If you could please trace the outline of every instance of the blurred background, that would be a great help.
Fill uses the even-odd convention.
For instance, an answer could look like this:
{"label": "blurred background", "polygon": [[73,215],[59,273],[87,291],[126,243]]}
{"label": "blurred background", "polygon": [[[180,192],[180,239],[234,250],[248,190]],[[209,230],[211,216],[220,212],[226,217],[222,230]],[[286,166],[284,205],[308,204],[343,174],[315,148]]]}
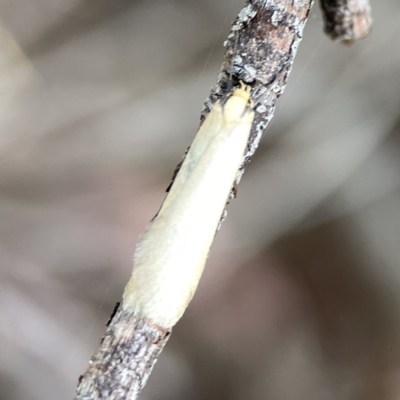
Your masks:
{"label": "blurred background", "polygon": [[[218,234],[197,293],[157,363],[141,399],[317,400],[392,400],[400,398],[400,50],[400,6],[398,0],[372,0],[374,27],[370,37],[351,47],[332,42],[322,33],[322,20],[318,3],[313,7],[285,94],[278,101],[276,114],[240,184],[237,199],[228,207],[228,217]],[[196,132],[203,102],[215,80],[223,57],[222,44],[244,0],[0,0],[0,399],[5,400],[71,400],[78,380],[105,331],[105,324],[131,273],[133,252],[137,239],[160,205],[174,170]]]}

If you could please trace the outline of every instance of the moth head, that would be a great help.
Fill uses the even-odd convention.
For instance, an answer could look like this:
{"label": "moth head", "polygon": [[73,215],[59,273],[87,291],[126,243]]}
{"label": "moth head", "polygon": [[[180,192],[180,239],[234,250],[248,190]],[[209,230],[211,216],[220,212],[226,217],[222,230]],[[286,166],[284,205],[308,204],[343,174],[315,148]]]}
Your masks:
{"label": "moth head", "polygon": [[251,87],[240,81],[240,88],[235,89],[231,96],[234,96],[239,98],[243,100],[246,104],[249,103],[252,107],[253,105],[253,103],[250,97],[251,91]]}
{"label": "moth head", "polygon": [[221,103],[223,108],[224,116],[225,121],[228,122],[241,120],[243,117],[247,116],[251,119],[251,123],[254,116],[253,103],[252,99],[250,98],[251,88],[250,86],[240,82],[241,87],[237,88],[226,97],[222,99]]}

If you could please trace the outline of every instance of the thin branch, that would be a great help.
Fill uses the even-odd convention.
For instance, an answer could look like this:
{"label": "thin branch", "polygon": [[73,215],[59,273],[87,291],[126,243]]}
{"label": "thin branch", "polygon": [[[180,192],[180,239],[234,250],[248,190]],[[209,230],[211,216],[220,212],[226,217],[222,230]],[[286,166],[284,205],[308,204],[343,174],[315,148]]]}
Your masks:
{"label": "thin branch", "polygon": [[[262,134],[273,115],[277,98],[283,93],[313,0],[282,1],[278,0],[248,0],[233,24],[225,45],[226,49],[225,57],[216,84],[207,100],[201,117],[202,122],[217,100],[229,91],[230,83],[241,80],[252,86],[251,96],[256,114],[242,165],[236,178],[235,187],[238,183],[247,163],[257,147]],[[145,384],[158,357],[168,339],[170,331],[158,326],[148,319],[144,318],[139,319],[122,305],[118,308],[110,321],[106,332],[84,375],[80,377],[75,400],[131,400],[136,399]],[[232,190],[231,197],[235,196]]]}
{"label": "thin branch", "polygon": [[[238,15],[224,44],[226,50],[224,60],[217,78],[217,82],[206,101],[201,116],[202,122],[217,100],[225,94],[230,85],[232,80],[240,80],[252,85],[253,89],[251,96],[254,102],[256,113],[243,163],[238,173],[235,183],[235,188],[239,182],[247,164],[257,148],[263,133],[273,116],[277,99],[284,91],[303,32],[313,1],[309,0],[292,1],[288,0],[250,0]],[[231,198],[234,197],[235,189],[231,193]]]}
{"label": "thin branch", "polygon": [[133,314],[119,307],[118,303],[113,315],[110,319],[106,333],[102,340],[100,345],[95,354],[91,359],[88,367],[84,375],[80,377],[75,399],[84,400],[104,399],[115,400],[126,400],[135,399],[144,386],[158,357],[169,337],[169,332],[151,324],[145,320],[137,320]]}
{"label": "thin branch", "polygon": [[369,3],[369,0],[320,0],[321,7],[323,12],[325,24],[324,30],[332,39],[341,41],[347,44],[351,44],[365,37],[369,34],[372,25],[371,10]]}

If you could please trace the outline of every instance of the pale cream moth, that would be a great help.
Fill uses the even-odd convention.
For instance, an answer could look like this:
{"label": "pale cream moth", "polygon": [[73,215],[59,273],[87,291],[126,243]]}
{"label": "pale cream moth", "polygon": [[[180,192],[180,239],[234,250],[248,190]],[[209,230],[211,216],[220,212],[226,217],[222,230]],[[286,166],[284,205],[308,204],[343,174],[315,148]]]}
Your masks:
{"label": "pale cream moth", "polygon": [[250,102],[250,87],[243,85],[222,101],[218,100],[200,128],[169,191],[159,212],[146,229],[137,246],[134,258],[134,266],[132,276],[125,289],[122,305],[125,309],[133,310],[137,318],[145,318],[164,328],[169,329],[179,320],[195,292],[201,275],[218,225],[238,170],[241,164],[254,117],[254,112]]}

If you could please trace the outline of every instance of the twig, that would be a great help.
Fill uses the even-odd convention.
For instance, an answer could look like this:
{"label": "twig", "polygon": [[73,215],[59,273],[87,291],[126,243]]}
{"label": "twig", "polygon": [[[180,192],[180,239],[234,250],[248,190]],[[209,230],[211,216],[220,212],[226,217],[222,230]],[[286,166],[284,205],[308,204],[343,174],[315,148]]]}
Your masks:
{"label": "twig", "polygon": [[[237,185],[247,163],[257,147],[263,131],[273,116],[276,100],[284,90],[313,0],[282,1],[278,0],[248,0],[233,24],[231,31],[225,44],[226,50],[225,58],[216,83],[207,101],[201,117],[202,121],[218,99],[228,92],[229,82],[241,80],[252,86],[251,96],[254,102],[256,114],[242,165],[238,173],[235,184]],[[145,384],[154,364],[168,339],[170,331],[145,318],[136,318],[134,314],[121,306],[117,308],[115,314],[108,323],[108,328],[84,375],[80,378],[75,400],[134,400]]]}
{"label": "twig", "polygon": [[[247,164],[257,148],[263,133],[273,116],[277,99],[284,91],[302,35],[304,27],[314,0],[302,0],[294,2],[289,0],[249,0],[232,25],[231,31],[224,45],[226,49],[225,57],[218,76],[216,85],[212,88],[210,96],[206,101],[201,116],[202,122],[216,101],[224,95],[232,79],[242,80],[246,83],[251,84],[253,88],[251,96],[254,102],[256,113],[243,163],[239,170],[235,184],[236,188]],[[235,188],[231,194],[231,198],[234,197]]]}
{"label": "twig", "polygon": [[321,6],[323,12],[325,24],[324,30],[332,39],[341,41],[347,44],[351,44],[367,36],[370,31],[372,22],[369,0],[320,0]]}
{"label": "twig", "polygon": [[118,303],[113,315],[108,323],[108,328],[95,354],[91,359],[88,367],[84,375],[80,377],[75,398],[81,400],[98,400],[102,399],[123,400],[135,399],[144,386],[159,355],[168,339],[170,333],[156,326],[152,326],[148,321],[135,318],[134,314],[120,308]]}

